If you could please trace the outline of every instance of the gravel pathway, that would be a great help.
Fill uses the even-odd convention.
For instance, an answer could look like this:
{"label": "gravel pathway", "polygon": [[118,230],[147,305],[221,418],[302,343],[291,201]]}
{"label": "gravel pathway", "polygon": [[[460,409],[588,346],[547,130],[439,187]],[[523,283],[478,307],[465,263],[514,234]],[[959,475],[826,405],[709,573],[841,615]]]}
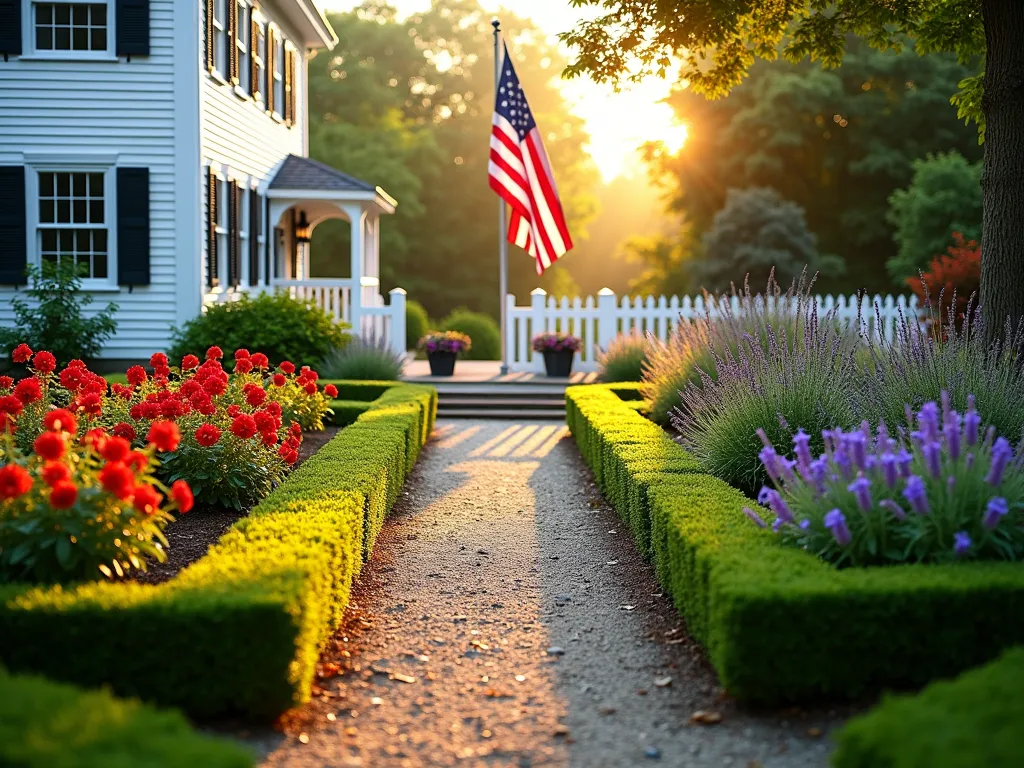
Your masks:
{"label": "gravel pathway", "polygon": [[[722,697],[713,674],[612,510],[603,502],[564,427],[549,422],[441,421],[356,587],[345,624],[324,656],[313,703],[283,722],[285,735],[257,740],[268,766],[625,766],[655,764],[690,767],[799,768],[827,765],[828,735],[848,711],[748,712]],[[709,721],[706,725],[690,721],[698,711]]]}

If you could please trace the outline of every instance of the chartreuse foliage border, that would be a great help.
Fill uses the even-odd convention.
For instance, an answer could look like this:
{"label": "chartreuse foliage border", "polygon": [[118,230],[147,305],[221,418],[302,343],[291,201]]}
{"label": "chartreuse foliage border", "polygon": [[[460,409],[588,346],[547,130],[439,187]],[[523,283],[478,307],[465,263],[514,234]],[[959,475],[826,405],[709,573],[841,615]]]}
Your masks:
{"label": "chartreuse foliage border", "polygon": [[0,667],[0,765],[16,768],[133,768],[140,766],[151,768],[247,768],[254,764],[254,755],[239,745],[195,732],[180,713],[156,709],[133,700],[119,700],[106,691],[89,691],[31,676],[10,675]]}
{"label": "chartreuse foliage border", "polygon": [[1024,765],[1024,743],[1020,730],[1024,717],[1024,647],[1005,652],[1001,659],[964,674],[956,680],[934,683],[916,696],[888,697],[872,711],[849,722],[837,736],[838,747],[831,760],[836,768],[962,768],[969,765],[990,768],[1014,768]]}
{"label": "chartreuse foliage border", "polygon": [[1010,645],[1024,642],[1024,566],[1013,563],[976,563],[837,569],[799,550],[781,546],[770,532],[755,527],[743,516],[742,506],[754,504],[741,493],[715,477],[701,472],[697,461],[619,395],[632,396],[627,385],[570,387],[566,394],[568,424],[603,493],[630,528],[640,549],[652,559],[658,578],[685,619],[691,633],[703,645],[724,686],[737,698],[759,703],[780,703],[820,698],[848,698],[887,687],[913,687],[985,663]]}
{"label": "chartreuse foliage border", "polygon": [[67,588],[0,586],[0,660],[15,672],[27,671],[91,687],[108,685],[117,693],[180,708],[197,717],[237,715],[261,719],[273,717],[307,698],[319,650],[343,616],[352,583],[434,424],[437,393],[429,387],[388,382],[373,388],[344,382],[346,396],[374,397],[358,418],[303,464],[220,540],[204,557],[163,585],[92,583]]}

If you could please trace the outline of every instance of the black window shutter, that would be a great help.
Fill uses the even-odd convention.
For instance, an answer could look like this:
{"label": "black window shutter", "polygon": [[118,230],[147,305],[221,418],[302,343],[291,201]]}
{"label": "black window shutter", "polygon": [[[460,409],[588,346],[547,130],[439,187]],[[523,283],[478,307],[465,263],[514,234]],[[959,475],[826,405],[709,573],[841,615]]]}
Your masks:
{"label": "black window shutter", "polygon": [[228,181],[228,285],[233,288],[238,286],[240,281],[240,215],[241,189],[236,183]]}
{"label": "black window shutter", "polygon": [[28,282],[25,272],[27,260],[26,187],[24,166],[0,166],[0,284],[9,285],[24,285]]}
{"label": "black window shutter", "polygon": [[218,244],[217,231],[218,212],[217,201],[217,189],[218,179],[212,167],[207,167],[207,221],[208,225],[207,234],[207,285],[211,288],[216,287],[219,283]]}
{"label": "black window shutter", "polygon": [[119,285],[150,285],[150,199],[149,168],[118,167],[117,172],[117,268]]}
{"label": "black window shutter", "polygon": [[249,285],[257,285],[259,276],[259,238],[262,233],[262,201],[257,189],[250,189],[249,194],[249,281]]}
{"label": "black window shutter", "polygon": [[116,0],[115,22],[116,34],[116,55],[121,56],[148,56],[150,52],[150,0]]}
{"label": "black window shutter", "polygon": [[275,85],[274,72],[276,53],[276,42],[273,28],[268,26],[266,36],[266,55],[265,59],[266,77],[266,92],[264,100],[267,112],[273,112],[275,108]]}
{"label": "black window shutter", "polygon": [[8,55],[20,55],[22,51],[22,24],[21,20],[22,6],[22,0],[0,0],[0,54],[4,55],[5,61]]}
{"label": "black window shutter", "polygon": [[206,0],[205,15],[205,23],[206,67],[209,72],[213,72],[216,66],[215,57],[214,0]]}

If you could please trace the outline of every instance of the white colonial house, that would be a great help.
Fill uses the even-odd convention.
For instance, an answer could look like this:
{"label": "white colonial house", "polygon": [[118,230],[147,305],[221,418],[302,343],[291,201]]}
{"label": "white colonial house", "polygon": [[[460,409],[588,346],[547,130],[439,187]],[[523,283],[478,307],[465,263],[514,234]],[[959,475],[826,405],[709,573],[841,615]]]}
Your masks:
{"label": "white colonial house", "polygon": [[[333,48],[338,38],[313,0],[0,0],[0,324],[12,322],[10,298],[26,285],[25,265],[70,258],[87,270],[83,287],[97,296],[94,306],[116,301],[118,330],[103,354],[108,359],[136,359],[166,347],[171,327],[189,320],[211,302],[229,300],[246,291],[283,289],[316,301],[337,318],[404,348],[404,292],[394,290],[388,306],[379,294],[379,218],[394,211],[396,203],[380,188],[308,158],[307,60],[319,50]],[[309,237],[313,227],[329,217],[351,221],[350,279],[317,279],[309,274]]]}

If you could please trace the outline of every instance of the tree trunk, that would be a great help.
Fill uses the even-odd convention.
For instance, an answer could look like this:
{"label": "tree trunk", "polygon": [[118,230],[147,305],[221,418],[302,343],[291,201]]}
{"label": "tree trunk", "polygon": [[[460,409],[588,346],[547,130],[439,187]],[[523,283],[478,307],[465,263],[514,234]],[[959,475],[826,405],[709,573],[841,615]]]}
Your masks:
{"label": "tree trunk", "polygon": [[986,57],[982,109],[986,124],[982,185],[983,209],[981,286],[980,297],[984,322],[990,341],[1000,337],[1007,318],[1016,328],[1024,314],[1024,4],[1018,0],[983,0],[982,9],[986,41]]}

